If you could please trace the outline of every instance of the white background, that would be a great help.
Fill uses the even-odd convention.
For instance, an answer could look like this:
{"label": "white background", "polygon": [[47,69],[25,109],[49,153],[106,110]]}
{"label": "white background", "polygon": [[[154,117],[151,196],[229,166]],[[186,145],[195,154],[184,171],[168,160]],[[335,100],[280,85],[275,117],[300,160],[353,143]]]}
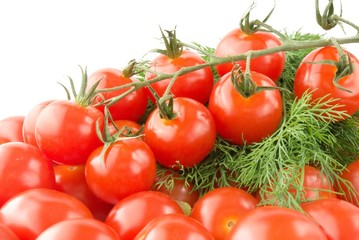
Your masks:
{"label": "white background", "polygon": [[[146,52],[153,48],[161,47],[159,27],[170,30],[177,26],[177,37],[184,42],[197,42],[214,48],[221,37],[234,28],[238,27],[239,20],[252,2],[251,0],[225,0],[219,1],[197,0],[180,0],[176,1],[164,0],[139,1],[133,0],[120,1],[110,0],[63,0],[59,1],[49,0],[2,0],[0,4],[0,119],[16,115],[24,115],[35,105],[44,100],[58,98],[65,98],[65,93],[57,82],[67,83],[67,75],[71,76],[78,85],[80,78],[80,71],[78,66],[87,67],[89,73],[101,68],[109,67],[122,68],[132,59],[141,59]],[[302,28],[301,32],[324,33],[315,23],[314,0],[295,1],[291,0],[277,0],[275,12],[268,22],[277,29],[292,32]],[[359,17],[355,0],[343,0],[343,17],[359,25]],[[263,19],[266,13],[270,11],[274,1],[264,0],[257,0],[253,18]],[[344,46],[359,57],[359,44],[352,44]],[[338,28],[327,33],[328,36],[344,37],[345,34]],[[352,28],[345,26],[346,35],[351,35],[356,33]],[[322,9],[327,1],[321,0]],[[339,6],[339,0],[335,3]]]}

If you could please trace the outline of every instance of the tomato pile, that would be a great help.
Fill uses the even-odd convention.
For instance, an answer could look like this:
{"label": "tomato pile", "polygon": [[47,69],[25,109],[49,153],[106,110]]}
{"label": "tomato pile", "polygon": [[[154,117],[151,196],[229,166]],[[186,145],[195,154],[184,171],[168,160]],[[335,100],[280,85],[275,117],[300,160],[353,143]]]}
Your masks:
{"label": "tomato pile", "polygon": [[264,22],[246,21],[248,13],[241,22],[241,28],[237,28],[225,35],[214,49],[196,44],[185,44],[178,40],[175,31],[161,31],[166,50],[158,50],[156,56],[146,61],[131,61],[125,69],[98,69],[88,75],[87,69],[81,68],[81,88],[76,90],[74,81],[70,78],[70,91],[64,86],[69,99],[49,99],[36,105],[24,116],[13,116],[0,120],[0,239],[17,240],[79,239],[114,240],[221,239],[226,240],[277,239],[355,239],[359,232],[359,60],[333,39],[325,41],[316,35],[302,35],[286,36],[278,32],[264,31]]}

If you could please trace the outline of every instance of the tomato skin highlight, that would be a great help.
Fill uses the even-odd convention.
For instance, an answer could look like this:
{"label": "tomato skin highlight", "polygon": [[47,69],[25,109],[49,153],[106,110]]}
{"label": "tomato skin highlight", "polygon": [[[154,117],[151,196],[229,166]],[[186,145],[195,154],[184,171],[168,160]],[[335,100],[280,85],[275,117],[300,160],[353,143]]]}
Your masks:
{"label": "tomato skin highlight", "polygon": [[120,200],[134,193],[142,191],[150,190],[155,180],[156,170],[156,161],[151,149],[149,147],[143,140],[135,138],[135,139],[120,140],[115,142],[107,149],[106,153],[102,156],[103,147],[99,147],[92,152],[87,161],[85,167],[85,177],[91,191],[99,198],[111,204],[115,204]]}
{"label": "tomato skin highlight", "polygon": [[105,223],[113,228],[123,240],[132,240],[149,222],[157,217],[167,214],[184,214],[178,203],[165,194],[153,191],[143,191],[131,195],[119,201],[113,208],[106,218]]}
{"label": "tomato skin highlight", "polygon": [[[206,67],[178,77],[171,88],[171,93],[176,97],[187,97],[198,101],[203,104],[207,103],[214,83],[214,80],[212,72],[210,68]],[[179,71],[181,68],[193,66],[206,63],[198,54],[188,50],[183,50],[182,54],[178,58],[172,59],[165,55],[161,54],[152,60],[153,65],[150,68],[150,70],[161,73],[173,73]],[[151,84],[152,87],[157,93],[161,97],[164,93],[171,79],[165,79]],[[156,77],[157,75],[150,72],[146,72],[145,79],[150,80]],[[148,89],[150,99],[154,102],[156,101]]]}
{"label": "tomato skin highlight", "polygon": [[192,218],[182,214],[167,214],[161,216],[154,219],[145,226],[136,236],[133,240],[160,240],[158,239],[175,240],[183,239],[188,240],[213,240],[215,239],[199,222]]}
{"label": "tomato skin highlight", "polygon": [[10,142],[24,142],[24,139],[22,133],[22,128],[25,116],[11,116],[0,120],[0,145],[1,143]]}
{"label": "tomato skin highlight", "polygon": [[178,166],[178,162],[185,167],[192,167],[205,159],[205,158],[213,148],[216,137],[216,133],[215,126],[212,115],[204,105],[192,99],[180,97],[174,99],[173,106],[173,111],[178,115],[173,119],[167,120],[161,118],[158,108],[153,111],[148,118],[145,124],[144,131],[144,140],[151,148],[156,158],[157,162],[167,167],[176,169]]}
{"label": "tomato skin highlight", "polygon": [[16,195],[26,190],[34,188],[55,188],[55,176],[51,161],[37,148],[29,144],[21,142],[9,142],[1,145],[0,146],[0,207],[7,201]]}
{"label": "tomato skin highlight", "polygon": [[327,240],[327,237],[320,227],[310,219],[301,213],[291,209],[272,206],[266,206],[262,207],[259,207],[249,212],[240,219],[237,222],[227,236],[226,240],[237,240],[241,239],[252,240],[289,240],[287,239],[296,240]]}
{"label": "tomato skin highlight", "polygon": [[0,239],[5,240],[20,240],[8,227],[0,222]]}
{"label": "tomato skin highlight", "polygon": [[312,102],[320,98],[326,97],[324,98],[327,99],[332,98],[337,99],[330,105],[333,106],[336,104],[343,105],[335,109],[337,110],[346,111],[347,115],[352,115],[359,110],[359,60],[352,54],[344,50],[344,52],[350,56],[354,69],[353,73],[340,79],[338,83],[341,87],[351,91],[351,93],[342,90],[336,87],[333,82],[337,69],[334,65],[314,63],[325,60],[331,60],[338,61],[339,56],[336,48],[331,46],[316,49],[309,53],[302,61],[297,70],[294,82],[294,95],[299,98],[308,90],[312,91]]}
{"label": "tomato skin highlight", "polygon": [[[280,46],[281,44],[280,40],[273,34],[259,31],[250,35],[243,33],[240,28],[236,28],[226,34],[221,40],[216,47],[214,54],[219,57],[226,57],[236,55],[243,54],[251,50],[261,50]],[[278,80],[284,68],[285,62],[285,52],[279,52],[267,55],[266,55],[251,59],[250,70],[264,74],[274,81]],[[220,77],[232,71],[234,64],[230,62],[228,63],[220,64],[215,67]],[[236,62],[241,68],[244,72],[246,68],[246,60],[242,60]]]}
{"label": "tomato skin highlight", "polygon": [[[283,111],[282,98],[279,90],[264,90],[246,98],[236,91],[231,81],[231,73],[227,73],[215,85],[210,98],[208,108],[214,118],[218,134],[226,140],[234,144],[242,145],[261,141],[275,132],[280,125]],[[259,86],[268,86],[275,87],[275,83],[271,79],[260,73],[251,72],[251,76],[254,82]]]}
{"label": "tomato skin highlight", "polygon": [[224,187],[220,188],[217,188],[206,193],[197,201],[192,210],[190,216],[198,221],[218,240],[225,239],[233,226],[238,220],[240,218],[249,211],[255,208],[259,201],[252,195],[241,189],[233,187]]}
{"label": "tomato skin highlight", "polygon": [[36,122],[35,130],[36,140],[40,149],[44,152],[45,155],[56,163],[73,165],[84,164],[90,153],[96,148],[102,145],[102,143],[98,137],[96,131],[96,122],[98,122],[101,130],[103,129],[104,119],[104,114],[92,106],[84,107],[80,106],[76,102],[68,100],[58,100],[51,103],[41,111]]}

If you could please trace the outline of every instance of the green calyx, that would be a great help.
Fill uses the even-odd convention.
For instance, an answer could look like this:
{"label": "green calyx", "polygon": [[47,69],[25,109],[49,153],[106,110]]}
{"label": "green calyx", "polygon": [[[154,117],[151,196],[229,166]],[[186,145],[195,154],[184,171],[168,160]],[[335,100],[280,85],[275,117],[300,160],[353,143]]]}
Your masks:
{"label": "green calyx", "polygon": [[[182,54],[183,48],[176,36],[176,27],[175,29],[170,31],[168,30],[163,31],[161,27],[160,28],[161,33],[166,49],[164,50],[160,49],[156,49],[152,51],[155,52],[157,52],[167,56],[172,59],[176,59],[177,58]],[[166,31],[167,35],[166,37],[165,33]]]}
{"label": "green calyx", "polygon": [[[333,28],[338,24],[338,20],[334,18],[335,14],[334,11],[334,7],[333,0],[329,0],[329,1],[326,7],[323,12],[323,14],[320,13],[319,4],[319,0],[316,0],[315,2],[316,14],[316,20],[319,25],[325,30],[329,30]],[[341,7],[340,16],[342,16],[342,9]]]}

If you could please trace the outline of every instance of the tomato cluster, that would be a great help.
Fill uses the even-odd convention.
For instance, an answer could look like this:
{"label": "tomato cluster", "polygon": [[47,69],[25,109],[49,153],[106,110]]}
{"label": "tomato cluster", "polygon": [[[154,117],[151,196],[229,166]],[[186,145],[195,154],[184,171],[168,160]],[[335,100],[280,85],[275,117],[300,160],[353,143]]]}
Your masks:
{"label": "tomato cluster", "polygon": [[[293,178],[293,185],[289,186],[290,197],[298,198],[298,203],[307,214],[292,209],[276,206],[261,205],[262,199],[273,198],[273,189],[255,192],[249,192],[236,186],[218,187],[201,195],[192,183],[181,179],[179,169],[196,168],[215,148],[217,136],[230,144],[244,146],[258,143],[271,136],[281,125],[284,117],[282,93],[276,83],[282,73],[285,63],[285,52],[280,52],[251,59],[219,64],[213,69],[207,66],[172,78],[160,78],[207,62],[198,54],[190,49],[172,48],[172,52],[163,52],[153,59],[142,79],[136,79],[131,64],[129,69],[99,69],[88,77],[84,73],[81,91],[75,95],[75,100],[51,99],[34,106],[26,116],[9,117],[0,121],[0,239],[42,240],[47,239],[116,239],[161,240],[174,239],[223,239],[227,240],[246,239],[351,239],[359,234],[359,159],[351,163],[342,173],[343,178],[351,183],[351,187],[343,182],[334,185],[322,171],[314,166],[307,166]],[[298,68],[294,81],[294,97],[300,98],[307,91],[313,92],[312,103],[334,96],[333,106],[337,104],[346,112],[345,119],[359,110],[359,61],[347,51],[347,62],[353,65],[351,74],[340,75],[340,54],[336,47],[323,47],[309,53]],[[249,35],[236,28],[223,38],[213,53],[218,57],[235,56],[249,51],[278,47],[282,43],[275,35],[265,32],[256,32]],[[344,118],[323,116],[326,121],[340,121]],[[171,39],[167,44],[179,43]],[[158,174],[159,168],[167,170]],[[215,71],[220,78],[215,80]]]}

